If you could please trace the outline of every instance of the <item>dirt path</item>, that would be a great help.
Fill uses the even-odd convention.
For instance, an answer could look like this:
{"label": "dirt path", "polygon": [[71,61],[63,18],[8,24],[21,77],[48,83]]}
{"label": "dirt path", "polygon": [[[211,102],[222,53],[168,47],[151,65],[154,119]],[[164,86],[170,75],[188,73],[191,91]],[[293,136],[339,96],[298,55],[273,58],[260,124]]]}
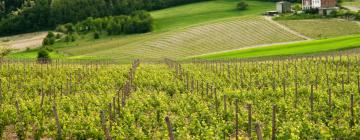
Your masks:
{"label": "dirt path", "polygon": [[5,37],[0,38],[0,44],[9,48],[20,51],[23,50],[24,50],[27,48],[33,48],[40,47],[42,44],[44,38],[46,37],[47,33],[48,32],[39,32],[35,33],[32,33],[20,35]]}
{"label": "dirt path", "polygon": [[265,19],[274,24],[287,31],[304,39],[308,40],[312,40],[312,38],[308,37],[297,32],[279,23],[273,20],[272,21],[272,17],[266,16],[264,16]]}

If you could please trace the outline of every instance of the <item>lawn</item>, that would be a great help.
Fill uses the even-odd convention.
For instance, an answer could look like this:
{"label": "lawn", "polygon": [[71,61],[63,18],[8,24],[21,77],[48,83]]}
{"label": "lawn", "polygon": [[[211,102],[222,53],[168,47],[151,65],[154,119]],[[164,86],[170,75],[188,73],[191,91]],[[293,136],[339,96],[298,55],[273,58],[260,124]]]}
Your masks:
{"label": "lawn", "polygon": [[343,36],[356,34],[360,34],[360,24],[352,21],[349,21],[337,19],[313,19],[311,20],[280,20],[276,21],[288,27],[293,30],[298,32],[306,36],[316,39],[327,38]]}
{"label": "lawn", "polygon": [[246,49],[220,53],[214,54],[205,55],[194,57],[196,58],[212,60],[215,59],[220,59],[243,58],[257,57],[276,56],[280,56],[304,54],[317,53],[330,51],[334,51],[348,49],[360,47],[360,35],[353,35],[351,36],[338,37],[334,38],[317,40],[311,41],[307,41],[303,42],[284,45],[278,45],[265,47],[255,48]]}

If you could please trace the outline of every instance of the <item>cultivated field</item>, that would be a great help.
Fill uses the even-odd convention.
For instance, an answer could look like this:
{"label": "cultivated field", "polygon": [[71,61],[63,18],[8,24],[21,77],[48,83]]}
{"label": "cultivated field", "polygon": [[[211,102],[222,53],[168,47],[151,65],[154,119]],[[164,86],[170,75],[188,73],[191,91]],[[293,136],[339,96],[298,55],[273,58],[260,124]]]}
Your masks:
{"label": "cultivated field", "polygon": [[276,21],[303,35],[316,39],[324,38],[337,37],[347,35],[360,34],[360,24],[356,22],[337,19],[315,19],[313,20],[280,20]]}
{"label": "cultivated field", "polygon": [[[236,18],[204,25],[187,28],[176,32],[166,33],[151,36],[150,38],[146,38],[147,35],[139,36],[123,40],[118,40],[119,42],[114,42],[114,45],[120,45],[117,47],[110,47],[105,50],[96,49],[96,51],[84,55],[87,56],[95,56],[102,57],[111,56],[114,58],[121,58],[125,59],[134,58],[159,59],[166,58],[180,58],[208,53],[254,46],[258,45],[303,40],[303,38],[293,34],[274,24],[266,20],[262,17],[244,17],[242,18]],[[76,47],[74,48],[64,48],[62,51],[70,53],[78,52],[83,53],[84,47]],[[111,41],[105,41],[96,45],[89,45],[94,49],[100,45],[103,46],[111,46]],[[129,43],[122,44],[127,41]]]}
{"label": "cultivated field", "polygon": [[148,64],[136,61],[131,65],[117,65],[89,62],[83,65],[77,64],[64,63],[54,60],[52,64],[41,64],[18,61],[7,62],[3,60],[0,66],[0,135],[5,139],[108,139],[168,139],[172,137],[176,139],[234,139],[238,137],[243,139],[263,137],[269,139],[358,139],[360,132],[358,115],[360,110],[359,81],[359,55],[345,55],[339,56],[313,57],[298,59],[255,61],[240,60],[231,62],[217,61],[186,63],[182,64],[169,60],[165,63],[155,64]]}

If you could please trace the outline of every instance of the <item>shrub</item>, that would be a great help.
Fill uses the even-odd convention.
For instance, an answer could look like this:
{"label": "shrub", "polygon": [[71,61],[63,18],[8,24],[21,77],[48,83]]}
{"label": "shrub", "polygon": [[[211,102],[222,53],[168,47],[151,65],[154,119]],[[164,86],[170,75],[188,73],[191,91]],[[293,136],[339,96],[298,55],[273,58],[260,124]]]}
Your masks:
{"label": "shrub", "polygon": [[50,45],[49,44],[49,39],[48,38],[44,38],[42,44],[44,46]]}
{"label": "shrub", "polygon": [[46,38],[44,38],[43,42],[43,46],[52,45],[54,44],[56,39],[55,38],[55,34],[52,32],[48,32],[48,36],[47,34]]}
{"label": "shrub", "polygon": [[38,53],[37,59],[39,63],[50,63],[51,61],[51,59],[49,53],[46,49],[41,49]]}
{"label": "shrub", "polygon": [[97,32],[95,32],[94,35],[94,39],[99,39],[100,38],[100,34]]}
{"label": "shrub", "polygon": [[57,28],[55,30],[55,31],[63,33],[67,33],[67,27],[66,29],[65,25],[61,25],[57,26]]}
{"label": "shrub", "polygon": [[301,14],[282,14],[278,17],[275,17],[274,20],[294,20],[309,19],[314,19],[325,18],[329,18],[327,17],[316,14],[311,14],[303,13]]}
{"label": "shrub", "polygon": [[297,12],[297,11],[301,11],[302,9],[302,5],[300,4],[296,4],[291,8],[294,10]]}
{"label": "shrub", "polygon": [[54,36],[56,35],[52,32],[48,32],[47,36],[45,37],[50,38],[56,37]]}
{"label": "shrub", "polygon": [[67,42],[72,42],[76,41],[76,39],[75,35],[71,34],[67,34],[69,35],[66,35],[64,41]]}
{"label": "shrub", "polygon": [[240,10],[246,10],[248,6],[249,5],[245,2],[239,2],[237,5],[237,9]]}
{"label": "shrub", "polygon": [[57,36],[54,38],[59,39],[63,36],[59,33],[55,35]]}

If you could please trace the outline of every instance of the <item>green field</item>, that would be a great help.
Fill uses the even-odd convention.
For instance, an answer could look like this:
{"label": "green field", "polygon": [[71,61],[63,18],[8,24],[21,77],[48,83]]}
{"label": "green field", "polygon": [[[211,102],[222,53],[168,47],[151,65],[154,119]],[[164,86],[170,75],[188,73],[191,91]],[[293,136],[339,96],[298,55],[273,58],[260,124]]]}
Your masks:
{"label": "green field", "polygon": [[243,58],[258,57],[275,56],[298,55],[302,54],[317,53],[323,52],[340,50],[349,49],[353,48],[360,47],[360,35],[349,36],[341,37],[326,39],[311,41],[307,41],[303,42],[284,45],[278,45],[266,47],[253,48],[233,51],[198,56],[195,58],[206,59],[220,59]]}
{"label": "green field", "polygon": [[324,38],[337,37],[347,35],[360,34],[360,24],[355,22],[351,21],[336,19],[315,19],[311,20],[280,20],[276,21],[288,27],[297,32],[309,37],[317,39]]}

